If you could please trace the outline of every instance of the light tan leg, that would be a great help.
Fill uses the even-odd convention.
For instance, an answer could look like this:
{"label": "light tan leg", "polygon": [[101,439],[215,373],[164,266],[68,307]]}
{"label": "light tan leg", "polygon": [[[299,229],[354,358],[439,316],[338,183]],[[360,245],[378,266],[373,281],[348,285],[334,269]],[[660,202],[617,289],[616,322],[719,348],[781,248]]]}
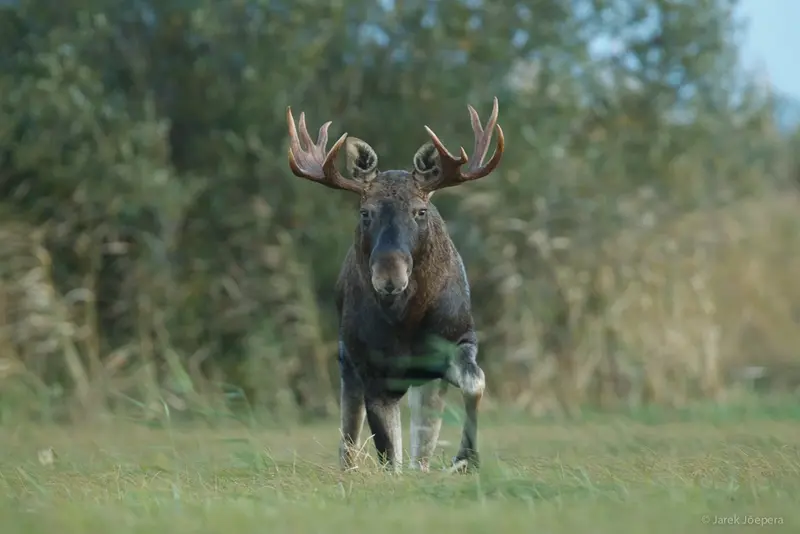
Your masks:
{"label": "light tan leg", "polygon": [[428,472],[431,459],[437,444],[442,422],[442,413],[444,406],[444,396],[448,387],[448,383],[442,380],[435,380],[418,387],[411,387],[408,393],[408,400],[411,412],[411,435],[410,468]]}
{"label": "light tan leg", "polygon": [[473,344],[462,344],[461,349],[461,354],[451,362],[446,375],[446,380],[458,386],[461,390],[465,409],[465,418],[459,450],[453,461],[453,467],[471,469],[477,469],[480,463],[478,451],[478,408],[485,389],[485,374],[477,364],[475,358],[477,347]]}

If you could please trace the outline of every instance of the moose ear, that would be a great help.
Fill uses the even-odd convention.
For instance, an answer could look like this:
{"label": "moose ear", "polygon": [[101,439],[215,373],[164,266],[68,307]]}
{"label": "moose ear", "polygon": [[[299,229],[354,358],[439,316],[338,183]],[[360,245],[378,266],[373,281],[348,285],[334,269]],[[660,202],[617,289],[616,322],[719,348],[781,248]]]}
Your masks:
{"label": "moose ear", "polygon": [[378,156],[372,147],[362,140],[354,137],[348,137],[345,144],[346,150],[347,161],[346,165],[348,174],[355,180],[366,182],[373,180],[377,174]]}
{"label": "moose ear", "polygon": [[428,142],[420,147],[415,154],[413,158],[413,174],[416,181],[421,184],[426,184],[439,179],[441,173],[440,156],[433,143]]}

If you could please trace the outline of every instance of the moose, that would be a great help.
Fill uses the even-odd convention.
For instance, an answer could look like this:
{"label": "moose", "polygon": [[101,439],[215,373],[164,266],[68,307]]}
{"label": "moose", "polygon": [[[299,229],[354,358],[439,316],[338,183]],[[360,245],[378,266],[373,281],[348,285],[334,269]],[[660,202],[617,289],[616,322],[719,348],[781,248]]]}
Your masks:
{"label": "moose", "polygon": [[[504,135],[497,121],[498,101],[494,97],[492,113],[484,129],[475,108],[468,106],[474,137],[474,151],[469,159],[462,146],[458,156],[453,156],[430,128],[423,126],[431,139],[414,153],[411,170],[378,170],[378,155],[368,143],[344,133],[327,151],[329,121],[321,126],[315,143],[307,130],[304,111],[296,124],[289,106],[286,112],[290,141],[287,159],[293,175],[336,189],[359,194],[359,215],[353,242],[344,259],[335,288],[335,303],[339,318],[340,430],[339,463],[343,470],[354,469],[363,422],[367,420],[381,464],[398,473],[402,468],[402,432],[400,402],[407,392],[411,413],[411,468],[428,472],[441,427],[444,396],[449,384],[461,389],[465,412],[460,446],[451,469],[464,472],[479,469],[477,434],[479,405],[485,389],[485,374],[477,363],[478,343],[471,307],[470,288],[463,262],[431,197],[435,191],[483,178],[496,169],[504,152]],[[347,179],[336,168],[336,157],[344,144],[346,152]],[[498,142],[491,158],[484,163],[495,128]]]}

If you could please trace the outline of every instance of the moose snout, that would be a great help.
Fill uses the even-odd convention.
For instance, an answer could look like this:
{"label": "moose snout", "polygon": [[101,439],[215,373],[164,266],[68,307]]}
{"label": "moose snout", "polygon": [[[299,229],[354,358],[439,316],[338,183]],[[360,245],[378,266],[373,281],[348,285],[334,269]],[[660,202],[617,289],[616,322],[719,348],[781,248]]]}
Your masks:
{"label": "moose snout", "polygon": [[403,292],[408,287],[412,264],[410,256],[397,252],[393,252],[388,254],[384,254],[375,259],[372,263],[371,270],[372,275],[371,280],[373,287],[377,293],[384,296],[397,295]]}

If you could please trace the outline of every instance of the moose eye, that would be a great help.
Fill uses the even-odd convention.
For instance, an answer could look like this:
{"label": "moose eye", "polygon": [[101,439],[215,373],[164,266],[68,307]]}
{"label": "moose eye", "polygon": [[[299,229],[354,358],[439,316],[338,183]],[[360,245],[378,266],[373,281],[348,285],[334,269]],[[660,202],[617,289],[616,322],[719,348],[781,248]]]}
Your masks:
{"label": "moose eye", "polygon": [[370,219],[370,214],[369,210],[363,209],[361,210],[360,211],[360,215],[362,222],[368,222]]}
{"label": "moose eye", "polygon": [[424,218],[427,214],[427,209],[418,209],[416,213],[416,218]]}

